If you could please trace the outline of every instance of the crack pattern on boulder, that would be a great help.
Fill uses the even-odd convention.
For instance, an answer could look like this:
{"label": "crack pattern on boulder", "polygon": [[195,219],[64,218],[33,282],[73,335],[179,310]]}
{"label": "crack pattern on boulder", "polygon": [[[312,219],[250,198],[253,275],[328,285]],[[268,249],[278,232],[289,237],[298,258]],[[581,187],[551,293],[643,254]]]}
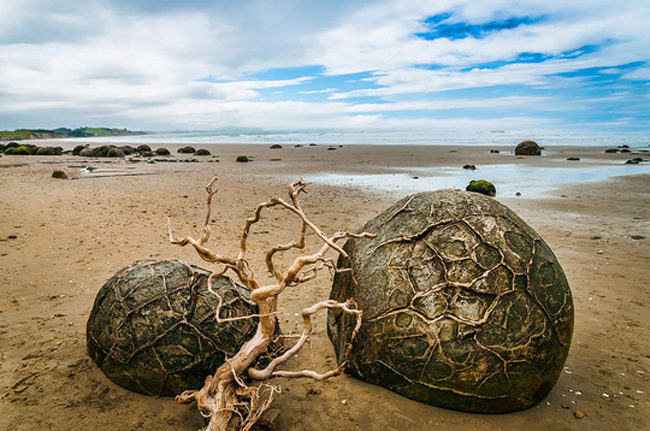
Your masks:
{"label": "crack pattern on boulder", "polygon": [[[571,292],[562,269],[553,253],[540,236],[512,211],[492,198],[455,189],[417,194],[404,199],[364,226],[362,230],[378,234],[374,240],[348,240],[344,247],[350,259],[340,258],[339,267],[352,266],[358,286],[347,273],[336,274],[330,298],[340,302],[353,297],[364,312],[362,326],[350,355],[347,371],[362,380],[385,387],[410,398],[436,406],[465,411],[495,413],[515,411],[530,407],[542,400],[555,384],[567,357],[572,337],[574,312]],[[340,364],[355,321],[335,311],[329,311],[328,330]]]}
{"label": "crack pattern on boulder", "polygon": [[[224,361],[226,357],[232,357],[246,341],[252,337],[256,329],[258,319],[247,319],[217,325],[215,312],[219,300],[207,290],[208,271],[178,260],[155,261],[145,260],[135,262],[118,272],[102,286],[97,295],[87,325],[87,343],[89,354],[109,379],[121,386],[140,393],[162,396],[174,396],[185,390],[201,388],[206,377],[214,372]],[[257,314],[257,306],[251,301],[248,290],[228,277],[222,276],[213,280],[213,289],[221,295],[224,301],[221,318]]]}

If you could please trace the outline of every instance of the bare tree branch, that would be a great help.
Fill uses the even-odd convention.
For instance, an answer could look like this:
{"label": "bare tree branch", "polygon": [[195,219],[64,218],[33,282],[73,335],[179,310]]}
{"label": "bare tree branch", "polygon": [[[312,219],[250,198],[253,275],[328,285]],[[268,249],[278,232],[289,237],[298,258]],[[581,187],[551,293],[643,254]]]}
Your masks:
{"label": "bare tree branch", "polygon": [[[242,231],[238,256],[233,258],[215,253],[205,246],[211,235],[210,226],[212,198],[218,191],[213,188],[217,180],[215,176],[207,185],[207,207],[202,236],[198,240],[188,237],[177,239],[172,234],[171,221],[167,218],[170,243],[180,246],[192,245],[200,257],[207,262],[221,264],[224,268],[208,276],[208,291],[218,299],[215,318],[219,324],[253,318],[259,319],[256,332],[233,357],[229,359],[207,378],[203,387],[197,391],[186,391],[177,397],[177,402],[186,403],[196,401],[200,413],[209,420],[206,431],[225,431],[234,425],[242,430],[250,430],[270,406],[274,396],[279,390],[271,385],[247,386],[245,379],[262,380],[274,377],[306,377],[321,380],[343,373],[354,340],[361,326],[362,312],[351,299],[344,303],[333,301],[322,301],[302,311],[304,330],[300,336],[276,335],[278,297],[288,286],[296,286],[315,278],[324,267],[336,273],[352,272],[351,268],[338,268],[334,259],[324,256],[331,249],[347,258],[346,252],[336,243],[346,238],[372,238],[376,236],[366,232],[358,234],[347,232],[339,232],[329,236],[308,219],[300,205],[299,196],[306,191],[307,184],[301,180],[289,186],[289,201],[276,197],[257,205],[252,216],[246,220]],[[347,349],[345,361],[335,369],[321,374],[311,370],[291,371],[281,371],[275,369],[301,350],[305,343],[309,343],[313,367],[313,354],[310,337],[313,332],[312,315],[324,309],[337,309],[356,316],[356,325]],[[250,230],[261,220],[263,210],[277,206],[283,208],[297,215],[301,224],[300,236],[298,240],[272,246],[266,253],[265,262],[268,270],[275,279],[275,284],[260,286],[255,279],[255,275],[246,258]],[[220,316],[224,301],[222,297],[213,287],[213,279],[224,274],[229,270],[233,271],[243,285],[251,291],[251,298],[260,312],[245,316],[233,316],[224,318]],[[295,258],[286,271],[278,271],[273,260],[276,254],[295,249],[305,249],[307,230],[313,231],[316,237],[323,243],[317,252]],[[290,338],[297,338],[296,343],[282,355],[275,358],[262,371],[251,367],[257,358],[266,353],[273,342]]]}

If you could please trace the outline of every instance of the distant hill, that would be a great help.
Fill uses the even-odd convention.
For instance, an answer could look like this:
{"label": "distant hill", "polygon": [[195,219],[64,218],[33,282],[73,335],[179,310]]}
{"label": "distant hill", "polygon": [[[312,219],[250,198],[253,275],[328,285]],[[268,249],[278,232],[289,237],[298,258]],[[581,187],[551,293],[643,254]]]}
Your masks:
{"label": "distant hill", "polygon": [[97,127],[84,127],[73,129],[63,127],[52,130],[42,129],[19,129],[12,131],[0,131],[0,141],[31,139],[50,139],[72,137],[92,137],[115,136],[123,136],[144,135],[148,132],[138,131],[132,131],[125,129]]}

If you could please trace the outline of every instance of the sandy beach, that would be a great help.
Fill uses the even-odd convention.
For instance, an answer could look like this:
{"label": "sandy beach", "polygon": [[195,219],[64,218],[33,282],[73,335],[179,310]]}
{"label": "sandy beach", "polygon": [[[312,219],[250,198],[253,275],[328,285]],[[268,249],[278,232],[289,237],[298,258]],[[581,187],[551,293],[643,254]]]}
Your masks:
{"label": "sandy beach", "polygon": [[[479,168],[469,175],[479,178],[493,166],[551,169],[554,175],[570,175],[576,166],[594,174],[583,179],[597,179],[599,170],[613,169],[629,175],[528,188],[522,183],[521,196],[497,192],[496,199],[513,209],[546,240],[559,259],[572,288],[576,312],[574,338],[565,369],[553,390],[542,403],[525,411],[503,415],[481,415],[456,412],[421,404],[343,375],[324,382],[278,379],[273,382],[283,388],[273,407],[280,410],[276,430],[502,430],[644,430],[650,427],[650,316],[646,309],[650,299],[650,177],[649,165],[624,166],[626,159],[649,156],[638,147],[630,154],[604,154],[605,147],[551,147],[540,157],[515,157],[511,147],[333,146],[286,145],[281,150],[259,145],[222,145],[209,147],[214,156],[196,157],[175,153],[181,145],[167,144],[176,162],[131,163],[123,159],[89,159],[72,156],[2,156],[0,164],[0,430],[198,430],[203,424],[195,406],[180,405],[170,398],[156,398],[130,392],[109,381],[86,354],[85,325],[98,289],[118,270],[138,259],[179,259],[210,269],[192,250],[169,244],[165,217],[170,216],[175,234],[199,236],[205,209],[205,184],[217,174],[219,193],[214,197],[212,250],[235,255],[242,226],[256,204],[286,192],[288,183],[302,177],[317,179],[301,201],[306,214],[325,231],[355,230],[413,190],[433,187],[435,176],[471,163]],[[295,313],[329,296],[331,281],[325,274],[296,291],[287,291],[282,298],[280,323],[284,332],[302,330]],[[257,226],[251,238],[251,250],[265,251],[270,245],[297,237],[298,220],[276,209]],[[326,334],[325,317],[318,316],[313,344],[317,368],[322,371],[335,366],[334,353]],[[352,177],[395,174],[413,181],[410,186],[390,188],[355,183]],[[311,367],[308,351],[288,364],[293,368]],[[252,253],[251,264],[263,274],[263,254]],[[61,140],[36,145],[60,145],[69,150],[77,143]],[[66,170],[69,180],[50,178],[54,169]],[[236,163],[236,156],[246,154],[253,162]],[[341,175],[334,184],[322,179],[333,174]],[[319,247],[313,236],[307,247]],[[86,165],[97,169],[86,173]]]}

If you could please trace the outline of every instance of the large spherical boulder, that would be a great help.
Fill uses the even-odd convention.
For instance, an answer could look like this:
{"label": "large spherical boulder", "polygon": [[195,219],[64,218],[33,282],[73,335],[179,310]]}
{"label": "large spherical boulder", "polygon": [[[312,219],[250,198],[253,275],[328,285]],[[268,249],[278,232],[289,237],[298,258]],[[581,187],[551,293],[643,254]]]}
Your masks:
{"label": "large spherical boulder", "polygon": [[[208,375],[212,374],[224,361],[225,357],[232,357],[255,332],[258,319],[247,319],[217,325],[215,314],[218,299],[207,290],[208,271],[177,260],[157,261],[147,260],[135,262],[117,273],[99,290],[87,324],[87,336],[88,352],[107,377],[119,385],[134,391],[154,395],[172,396],[188,389],[199,389]],[[213,287],[224,299],[221,317],[242,316],[256,313],[257,307],[249,300],[249,291],[226,276],[213,279]]]}
{"label": "large spherical boulder", "polygon": [[534,141],[527,140],[521,142],[516,146],[515,151],[515,155],[541,155],[542,150],[540,146]]}
{"label": "large spherical boulder", "polygon": [[[353,266],[354,280],[348,272],[335,275],[331,298],[340,301],[353,297],[363,311],[363,323],[350,355],[347,371],[365,381],[383,386],[407,397],[436,406],[471,412],[501,413],[528,408],[542,400],[551,389],[559,376],[568,353],[572,337],[574,312],[571,293],[562,269],[552,251],[537,233],[507,207],[484,195],[456,190],[438,190],[405,198],[364,226],[363,230],[378,234],[375,239],[350,239],[344,247],[350,259],[341,259],[340,266]],[[335,348],[339,364],[343,361],[354,321],[346,315],[331,311],[328,317],[328,331]]]}

